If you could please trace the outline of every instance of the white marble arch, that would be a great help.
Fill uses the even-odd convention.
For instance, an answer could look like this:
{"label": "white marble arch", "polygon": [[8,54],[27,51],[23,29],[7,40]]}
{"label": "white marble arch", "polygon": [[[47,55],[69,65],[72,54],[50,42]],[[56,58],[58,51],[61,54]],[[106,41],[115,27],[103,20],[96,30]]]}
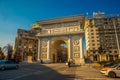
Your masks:
{"label": "white marble arch", "polygon": [[[83,52],[84,54],[83,49],[83,35],[69,35],[65,36],[57,36],[49,37],[39,38],[38,53],[38,60],[42,60],[47,63],[52,62],[52,60],[51,56],[53,52],[53,48],[56,48],[52,46],[55,44],[55,42],[60,41],[62,41],[67,45],[68,49],[68,54],[67,52],[68,56],[68,60],[72,60],[73,61],[77,64],[84,64],[84,59]],[[75,39],[77,41],[79,41],[79,45],[74,44]],[[76,46],[76,50],[77,49],[79,50],[75,52],[73,49],[75,48]],[[44,42],[46,42],[46,46],[45,47],[43,46]],[[43,50],[44,49],[46,50]]]}
{"label": "white marble arch", "polygon": [[[74,60],[76,64],[82,64],[84,63],[83,48],[83,43],[84,31],[83,27],[84,27],[85,20],[85,16],[83,15],[72,15],[74,16],[69,16],[65,17],[57,18],[52,19],[44,20],[37,21],[37,23],[40,27],[41,25],[40,32],[36,35],[38,38],[39,43],[38,46],[38,60],[42,60],[41,59],[46,62],[51,62],[52,60],[52,58],[50,57],[52,54],[53,45],[58,41],[62,41],[66,43],[68,48],[68,60]],[[43,46],[44,42],[46,44],[47,42],[47,46]]]}

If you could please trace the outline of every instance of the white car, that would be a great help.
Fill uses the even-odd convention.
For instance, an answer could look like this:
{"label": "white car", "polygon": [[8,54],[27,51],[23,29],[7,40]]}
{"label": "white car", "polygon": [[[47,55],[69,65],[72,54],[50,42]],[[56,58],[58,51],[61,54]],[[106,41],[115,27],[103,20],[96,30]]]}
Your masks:
{"label": "white car", "polygon": [[107,76],[114,78],[116,77],[120,77],[120,64],[116,64],[118,65],[115,65],[111,67],[105,67],[100,70],[100,72]]}
{"label": "white car", "polygon": [[19,67],[20,66],[11,60],[0,60],[0,70],[11,69],[13,68],[18,69]]}

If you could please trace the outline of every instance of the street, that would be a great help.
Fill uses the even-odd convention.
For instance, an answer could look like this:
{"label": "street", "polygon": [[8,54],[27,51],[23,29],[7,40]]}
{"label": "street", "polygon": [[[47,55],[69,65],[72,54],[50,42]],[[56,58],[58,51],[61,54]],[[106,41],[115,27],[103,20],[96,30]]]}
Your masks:
{"label": "street", "polygon": [[53,64],[40,64],[36,63],[28,64],[27,63],[25,64],[26,63],[22,64],[24,63],[20,64],[20,68],[18,70],[12,69],[10,70],[0,71],[0,80],[119,80],[120,78],[110,78],[105,76],[98,71],[100,70],[87,66],[75,66],[68,68],[69,67],[64,64],[65,63]]}

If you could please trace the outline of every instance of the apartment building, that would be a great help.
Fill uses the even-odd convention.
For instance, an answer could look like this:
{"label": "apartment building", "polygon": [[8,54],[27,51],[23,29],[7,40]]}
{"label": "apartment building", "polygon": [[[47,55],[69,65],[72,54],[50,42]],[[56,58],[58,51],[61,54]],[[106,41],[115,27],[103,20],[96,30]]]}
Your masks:
{"label": "apartment building", "polygon": [[99,13],[94,13],[93,18],[86,18],[85,24],[85,28],[86,44],[87,56],[91,59],[89,60],[96,61],[109,61],[113,60],[118,59],[118,58],[120,54],[120,46],[119,48],[120,42],[119,43],[120,39],[120,16],[117,15],[105,16],[104,13],[98,12]]}
{"label": "apartment building", "polygon": [[[21,56],[22,60],[25,60],[28,55],[32,55],[32,56],[34,59],[35,61],[37,57],[38,45],[38,40],[36,36],[35,37],[36,33],[40,30],[36,30],[34,29],[28,30],[18,29],[17,36],[15,42],[15,53],[20,56]],[[31,53],[33,54],[30,54]]]}

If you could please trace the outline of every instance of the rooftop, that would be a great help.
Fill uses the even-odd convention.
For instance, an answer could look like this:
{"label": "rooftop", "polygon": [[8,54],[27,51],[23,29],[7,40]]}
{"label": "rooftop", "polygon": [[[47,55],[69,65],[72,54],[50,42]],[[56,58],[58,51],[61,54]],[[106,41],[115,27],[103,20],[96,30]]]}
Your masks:
{"label": "rooftop", "polygon": [[81,20],[84,20],[85,16],[86,15],[82,15],[81,13],[81,15],[67,16],[58,18],[54,18],[45,20],[41,20],[37,21],[37,24],[41,25],[52,24],[56,23],[69,22]]}

